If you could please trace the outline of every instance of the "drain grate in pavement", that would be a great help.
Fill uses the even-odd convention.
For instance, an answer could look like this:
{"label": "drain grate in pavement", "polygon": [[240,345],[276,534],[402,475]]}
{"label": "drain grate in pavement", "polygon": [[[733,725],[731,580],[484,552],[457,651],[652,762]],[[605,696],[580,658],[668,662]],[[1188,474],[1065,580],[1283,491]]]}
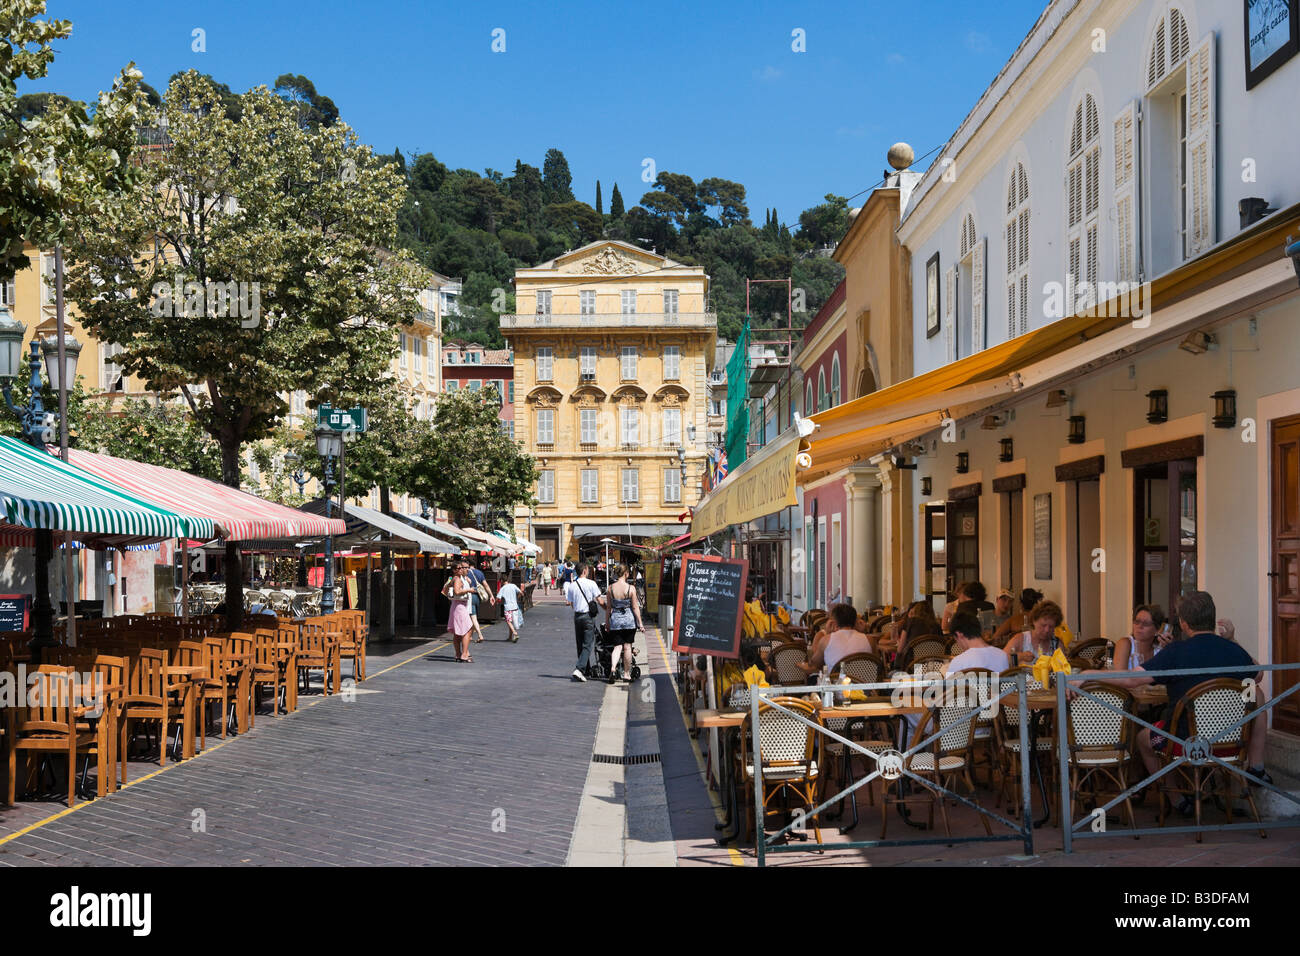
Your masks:
{"label": "drain grate in pavement", "polygon": [[593,755],[593,763],[599,763],[625,765],[636,765],[660,762],[660,754],[616,755],[598,753]]}

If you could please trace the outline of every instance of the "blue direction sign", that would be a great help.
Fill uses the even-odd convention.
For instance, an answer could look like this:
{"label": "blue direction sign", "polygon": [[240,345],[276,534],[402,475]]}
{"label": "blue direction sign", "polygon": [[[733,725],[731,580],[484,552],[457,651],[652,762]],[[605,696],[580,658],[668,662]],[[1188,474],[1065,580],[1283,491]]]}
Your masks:
{"label": "blue direction sign", "polygon": [[365,408],[360,406],[347,409],[337,409],[325,402],[318,407],[318,424],[336,431],[345,432],[361,433],[367,431],[367,413]]}

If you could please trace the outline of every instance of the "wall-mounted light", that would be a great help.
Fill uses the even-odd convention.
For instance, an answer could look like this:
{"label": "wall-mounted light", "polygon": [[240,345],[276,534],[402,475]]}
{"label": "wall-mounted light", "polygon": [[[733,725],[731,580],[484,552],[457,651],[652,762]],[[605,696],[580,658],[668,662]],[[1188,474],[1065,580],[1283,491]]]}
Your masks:
{"label": "wall-mounted light", "polygon": [[964,451],[957,453],[957,459],[956,472],[960,474],[965,474],[969,472],[969,453]]}
{"label": "wall-mounted light", "polygon": [[1217,341],[1214,335],[1198,330],[1193,330],[1179,343],[1179,348],[1191,354],[1203,354],[1216,346]]}
{"label": "wall-mounted light", "polygon": [[921,478],[921,491],[923,496],[929,497],[932,493],[932,480],[930,476],[925,476]]}
{"label": "wall-mounted light", "polygon": [[1006,437],[1000,440],[1000,451],[999,460],[1004,463],[1011,462],[1014,456],[1013,449],[1013,439],[1010,437]]}
{"label": "wall-mounted light", "polygon": [[1152,424],[1166,423],[1168,419],[1168,391],[1164,389],[1155,389],[1146,394],[1149,404],[1147,416],[1147,421]]}
{"label": "wall-mounted light", "polygon": [[995,414],[985,415],[980,426],[984,430],[994,430],[1000,427],[1005,423],[1001,416]]}
{"label": "wall-mounted light", "polygon": [[1067,404],[1069,397],[1065,390],[1057,389],[1049,392],[1047,396],[1046,405],[1047,408],[1054,408],[1061,407]]}
{"label": "wall-mounted light", "polygon": [[1215,408],[1212,424],[1217,428],[1234,428],[1237,420],[1236,393],[1234,389],[1215,391],[1212,396]]}
{"label": "wall-mounted light", "polygon": [[1079,415],[1075,415],[1068,418],[1069,431],[1068,432],[1068,442],[1072,444],[1081,444],[1085,442],[1085,416]]}

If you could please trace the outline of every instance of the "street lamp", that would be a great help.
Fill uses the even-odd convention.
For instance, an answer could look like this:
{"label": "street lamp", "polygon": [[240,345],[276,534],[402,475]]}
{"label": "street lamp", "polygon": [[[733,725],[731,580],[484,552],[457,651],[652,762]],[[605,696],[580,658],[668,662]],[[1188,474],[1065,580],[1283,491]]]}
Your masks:
{"label": "street lamp", "polygon": [[[324,463],[324,472],[326,511],[326,519],[331,518],[332,498],[332,490],[334,486],[334,460],[342,454],[343,434],[328,427],[318,427],[315,433],[317,450]],[[332,535],[326,535],[325,569],[322,589],[321,614],[333,614],[335,609],[334,588],[334,559]]]}
{"label": "street lamp", "polygon": [[[48,378],[55,389],[64,392],[75,379],[75,371],[81,345],[65,332],[62,342],[53,337],[40,344],[33,337],[26,370],[29,374],[29,397],[27,406],[14,405],[11,386],[24,371],[21,357],[25,326],[10,316],[6,308],[0,304],[0,385],[7,407],[20,421],[23,441],[41,449],[55,440],[56,415],[45,411],[42,398],[41,357],[43,351]],[[53,635],[53,610],[49,597],[48,566],[53,557],[53,532],[48,529],[35,529],[35,601],[32,609],[36,634],[31,644],[34,665],[39,664],[41,648],[56,645]],[[60,343],[64,352],[64,362],[59,362]],[[69,612],[73,612],[72,595],[69,595]]]}
{"label": "street lamp", "polygon": [[[300,499],[305,496],[305,485],[308,477],[302,467],[300,456],[293,452],[288,452],[283,456],[286,464],[295,466],[295,470],[288,476],[298,485]],[[307,570],[305,552],[300,548],[296,581],[297,587],[307,587]]]}

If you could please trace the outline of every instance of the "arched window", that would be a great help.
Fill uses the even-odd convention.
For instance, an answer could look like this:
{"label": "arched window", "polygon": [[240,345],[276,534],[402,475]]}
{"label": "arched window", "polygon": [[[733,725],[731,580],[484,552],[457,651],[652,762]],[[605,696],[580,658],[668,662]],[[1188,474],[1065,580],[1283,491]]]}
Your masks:
{"label": "arched window", "polygon": [[828,406],[828,395],[826,387],[826,381],[825,368],[824,366],[819,370],[818,377],[818,411],[825,410]]}
{"label": "arched window", "polygon": [[1073,313],[1076,305],[1089,305],[1096,302],[1095,287],[1098,278],[1101,141],[1097,107],[1092,94],[1085,94],[1075,107],[1070,131],[1066,171],[1067,197],[1066,236],[1067,314]]}
{"label": "arched window", "polygon": [[953,304],[958,323],[956,345],[956,357],[961,358],[983,349],[985,341],[985,258],[984,245],[978,238],[973,213],[968,213],[961,222],[955,293],[959,297]]}
{"label": "arched window", "polygon": [[1028,176],[1023,164],[1018,162],[1012,170],[1008,182],[1006,232],[1006,248],[1008,339],[1014,338],[1028,332],[1029,288],[1029,236],[1030,214]]}
{"label": "arched window", "polygon": [[830,396],[830,407],[834,407],[840,404],[841,378],[840,365],[838,354],[834,354],[832,361]]}
{"label": "arched window", "polygon": [[960,245],[960,258],[964,258],[972,252],[976,241],[975,223],[972,214],[968,214],[962,222]]}
{"label": "arched window", "polygon": [[1160,18],[1151,39],[1147,59],[1147,86],[1148,92],[1161,83],[1190,53],[1189,31],[1185,17],[1177,7],[1170,7],[1167,16]]}
{"label": "arched window", "polygon": [[816,412],[816,408],[814,404],[813,382],[810,378],[806,387],[806,399],[805,404],[804,417],[808,417]]}

